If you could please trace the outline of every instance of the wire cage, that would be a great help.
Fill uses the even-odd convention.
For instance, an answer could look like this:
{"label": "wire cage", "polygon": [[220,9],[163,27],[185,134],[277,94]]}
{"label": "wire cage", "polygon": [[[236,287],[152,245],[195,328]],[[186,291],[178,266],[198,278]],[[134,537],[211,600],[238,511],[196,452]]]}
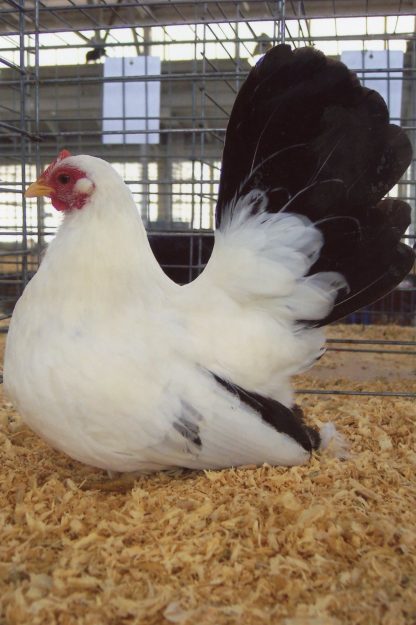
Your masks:
{"label": "wire cage", "polygon": [[[416,96],[416,46],[413,2],[311,0],[307,2],[242,0],[225,1],[149,0],[140,3],[127,0],[104,0],[86,3],[82,0],[5,0],[0,9],[0,82],[0,302],[2,319],[8,318],[26,283],[37,269],[44,248],[56,230],[60,217],[44,200],[24,199],[22,191],[64,147],[75,153],[89,153],[112,162],[130,186],[148,230],[151,244],[164,270],[181,284],[195,278],[208,260],[212,247],[215,203],[226,124],[236,94],[256,59],[275,43],[285,41],[294,46],[313,45],[349,64],[368,86],[374,86],[386,99],[394,122],[403,125],[415,146]],[[348,318],[349,322],[416,324],[416,274],[412,274],[391,295]],[[411,203],[414,218],[405,239],[414,243],[416,226],[415,203],[415,160],[404,178],[391,192]]]}

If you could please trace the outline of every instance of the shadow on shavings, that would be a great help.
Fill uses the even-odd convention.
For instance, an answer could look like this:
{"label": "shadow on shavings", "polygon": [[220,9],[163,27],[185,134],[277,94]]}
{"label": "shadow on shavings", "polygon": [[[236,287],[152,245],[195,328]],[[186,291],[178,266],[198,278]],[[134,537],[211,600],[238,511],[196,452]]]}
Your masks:
{"label": "shadow on shavings", "polygon": [[[416,446],[414,401],[396,398],[326,397],[302,396],[302,404],[310,421],[321,424],[333,420],[351,443],[351,457],[342,463],[325,453],[314,457],[307,466],[288,469],[268,466],[210,472],[176,471],[110,481],[103,472],[83,466],[52,450],[25,428],[3,397],[0,418],[1,487],[0,492],[0,623],[10,625],[108,625],[141,624],[220,625],[228,624],[325,625],[413,625],[416,621],[416,489],[415,482]],[[311,372],[297,381],[297,386],[363,388],[359,379],[341,379],[335,353],[330,354]],[[374,379],[366,377],[364,387],[373,390],[414,390],[416,379],[392,364],[389,378],[377,379],[379,360],[374,363]],[[356,329],[330,328],[331,335],[371,334],[408,338],[410,329]],[[411,367],[410,356],[395,356]]]}

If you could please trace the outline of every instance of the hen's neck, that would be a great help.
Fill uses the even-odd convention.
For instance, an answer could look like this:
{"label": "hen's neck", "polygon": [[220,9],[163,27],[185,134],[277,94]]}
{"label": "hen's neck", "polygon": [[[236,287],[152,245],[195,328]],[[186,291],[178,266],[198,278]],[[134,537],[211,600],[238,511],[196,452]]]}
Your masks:
{"label": "hen's neck", "polygon": [[38,287],[45,291],[45,296],[68,301],[71,307],[90,305],[98,307],[114,307],[133,300],[147,307],[164,297],[165,291],[172,287],[170,282],[161,269],[152,253],[145,230],[131,195],[124,185],[115,193],[104,189],[95,191],[92,200],[79,210],[75,210],[65,216],[56,236],[49,247],[37,275]]}

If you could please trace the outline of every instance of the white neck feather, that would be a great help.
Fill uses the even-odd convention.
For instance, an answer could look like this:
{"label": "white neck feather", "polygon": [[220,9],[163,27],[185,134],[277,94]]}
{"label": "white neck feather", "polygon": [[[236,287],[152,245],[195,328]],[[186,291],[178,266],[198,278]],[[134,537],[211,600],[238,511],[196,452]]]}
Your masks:
{"label": "white neck feather", "polygon": [[74,307],[111,309],[135,302],[136,306],[142,305],[147,308],[160,304],[168,289],[176,287],[162,271],[151,250],[144,227],[130,191],[111,168],[113,175],[101,179],[90,199],[83,208],[66,214],[55,238],[49,246],[36,276],[37,288],[41,289],[43,297],[63,303],[73,311]]}

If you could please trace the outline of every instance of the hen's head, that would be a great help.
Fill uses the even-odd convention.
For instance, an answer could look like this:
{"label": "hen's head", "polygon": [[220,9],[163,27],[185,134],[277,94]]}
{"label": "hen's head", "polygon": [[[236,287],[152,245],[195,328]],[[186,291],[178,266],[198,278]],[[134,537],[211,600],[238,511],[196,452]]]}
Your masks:
{"label": "hen's head", "polygon": [[50,197],[53,205],[58,211],[69,211],[83,208],[93,193],[95,188],[94,176],[91,172],[86,159],[90,159],[98,162],[101,159],[93,159],[93,157],[73,156],[66,150],[62,150],[56,159],[47,168],[41,175],[36,182],[32,183],[26,191],[25,196],[30,197],[45,196]]}

